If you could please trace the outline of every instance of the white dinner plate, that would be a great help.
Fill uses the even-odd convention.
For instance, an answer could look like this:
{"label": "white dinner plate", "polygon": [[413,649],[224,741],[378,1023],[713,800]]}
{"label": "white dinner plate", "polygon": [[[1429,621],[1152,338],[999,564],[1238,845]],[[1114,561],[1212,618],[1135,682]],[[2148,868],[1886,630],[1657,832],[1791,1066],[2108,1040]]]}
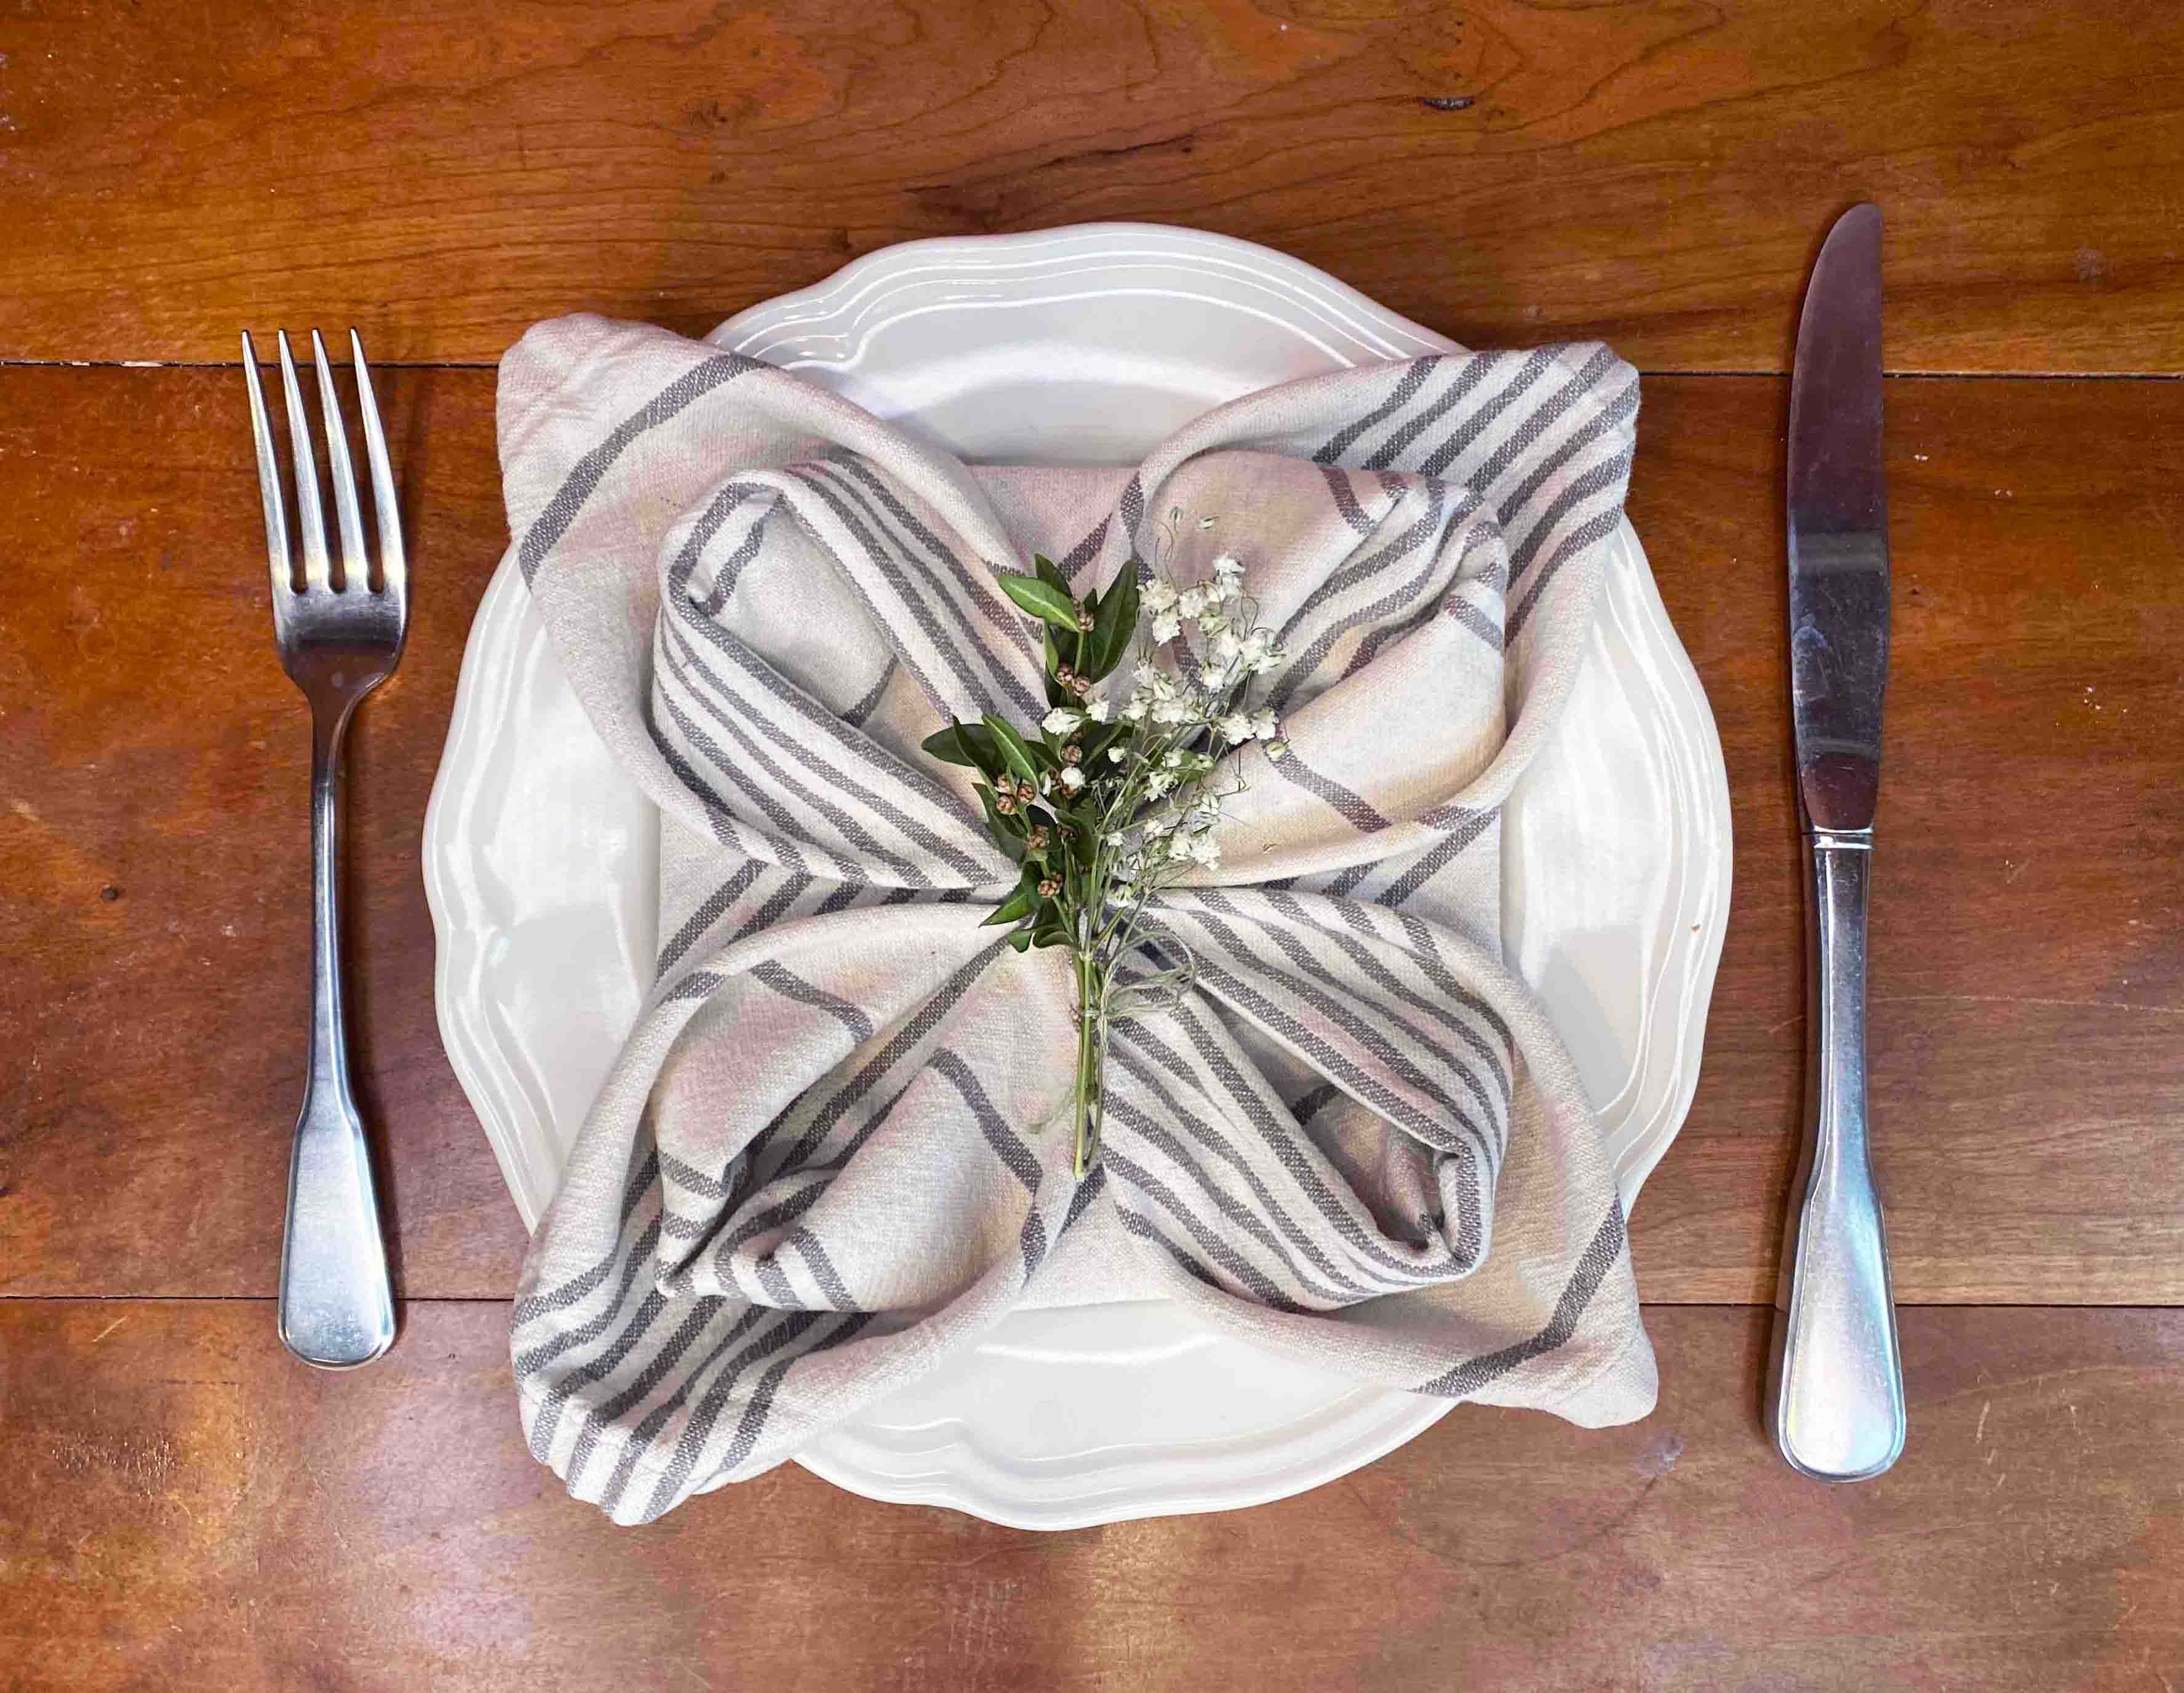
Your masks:
{"label": "white dinner plate", "polygon": [[[1205,409],[1260,387],[1359,363],[1452,350],[1452,342],[1392,315],[1323,273],[1264,248],[1191,231],[1111,223],[1023,235],[919,241],[867,255],[817,287],[747,310],[708,338],[801,374],[975,460],[1128,465]],[[504,564],[477,611],[424,836],[424,871],[438,940],[437,1005],[445,1046],[528,1225],[541,1215],[592,1100],[635,1016],[656,950],[657,814],[614,766],[561,674],[515,568]],[[1725,771],[1712,716],[1627,522],[1615,541],[1601,612],[1564,721],[1510,799],[1505,816],[1503,912],[1507,955],[1547,1003],[1598,1109],[1627,1207],[1680,1128],[1696,1083],[1704,1020],[1727,916],[1731,848]],[[1360,1385],[1212,1334],[1165,1300],[1015,1312],[972,1351],[808,1447],[799,1461],[838,1484],[875,1498],[944,1503],[1004,1523],[1049,1529],[1249,1504],[1299,1492],[1370,1462],[1448,1412],[1449,1402]]]}

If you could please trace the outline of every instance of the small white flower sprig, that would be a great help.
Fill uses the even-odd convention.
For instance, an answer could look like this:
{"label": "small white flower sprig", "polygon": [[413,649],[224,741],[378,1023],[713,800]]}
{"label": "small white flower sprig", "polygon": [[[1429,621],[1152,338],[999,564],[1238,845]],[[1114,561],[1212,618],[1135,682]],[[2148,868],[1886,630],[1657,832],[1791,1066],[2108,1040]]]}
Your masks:
{"label": "small white flower sprig", "polygon": [[[1195,977],[1195,961],[1118,988],[1115,969],[1139,945],[1147,899],[1195,869],[1217,866],[1223,800],[1243,787],[1240,772],[1218,754],[1256,739],[1276,758],[1286,752],[1273,712],[1246,707],[1250,682],[1284,657],[1243,588],[1244,566],[1226,553],[1214,559],[1209,580],[1180,588],[1163,571],[1182,514],[1172,510],[1143,591],[1134,558],[1106,591],[1076,599],[1052,561],[1035,555],[1034,576],[1002,574],[1001,590],[1044,626],[1048,712],[1033,732],[989,712],[977,724],[953,722],[922,743],[933,756],[975,771],[990,836],[1022,869],[1017,887],[986,922],[1014,927],[1007,940],[1017,950],[1061,945],[1072,950],[1079,1022],[1074,1170],[1080,1180],[1096,1162],[1102,1114],[1102,1078],[1109,1027],[1173,996]],[[1095,692],[1135,652],[1132,690],[1120,699]],[[1223,788],[1207,785],[1218,769],[1231,778]]]}

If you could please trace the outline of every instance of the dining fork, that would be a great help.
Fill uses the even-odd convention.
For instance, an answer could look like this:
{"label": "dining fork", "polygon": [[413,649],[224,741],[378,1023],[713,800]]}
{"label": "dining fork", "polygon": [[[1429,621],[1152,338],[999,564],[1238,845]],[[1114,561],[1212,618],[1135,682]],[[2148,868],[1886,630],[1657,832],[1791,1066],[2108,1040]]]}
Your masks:
{"label": "dining fork", "polygon": [[311,332],[341,553],[340,579],[332,571],[309,423],[286,331],[277,336],[281,381],[292,454],[302,575],[293,571],[281,471],[250,335],[241,337],[267,536],[276,641],[284,669],[307,699],[312,716],[313,1005],[305,1094],[294,1133],[279,1287],[278,1325],[282,1343],[303,1362],[328,1369],[362,1366],[385,1353],[396,1331],[386,1253],[365,1129],[352,1093],[345,1032],[340,935],[339,856],[344,736],[357,704],[396,668],[407,629],[407,579],[398,512],[381,420],[359,337],[350,331],[354,378],[376,510],[377,582],[370,568],[345,427],[324,342]]}

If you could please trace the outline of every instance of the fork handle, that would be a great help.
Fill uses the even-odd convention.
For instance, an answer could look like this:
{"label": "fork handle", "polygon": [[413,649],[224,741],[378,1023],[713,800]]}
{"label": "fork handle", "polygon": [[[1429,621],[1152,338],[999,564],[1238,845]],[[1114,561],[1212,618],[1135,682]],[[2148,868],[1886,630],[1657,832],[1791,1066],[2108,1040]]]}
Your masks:
{"label": "fork handle", "polygon": [[1812,964],[1808,1130],[1778,1286],[1770,1384],[1775,1443],[1791,1465],[1816,1479],[1848,1481],[1875,1476],[1894,1463],[1905,1439],[1906,1412],[1884,1222],[1869,1149],[1866,1030],[1867,912],[1871,833],[1814,833],[1809,837]]}
{"label": "fork handle", "polygon": [[311,794],[314,898],[313,1006],[306,1091],[294,1134],[280,1280],[279,1330],[284,1345],[306,1363],[329,1368],[351,1367],[378,1358],[392,1343],[395,1328],[390,1283],[368,1147],[350,1085],[343,1012],[340,932],[339,863],[343,747],[355,697],[314,712],[314,752]]}

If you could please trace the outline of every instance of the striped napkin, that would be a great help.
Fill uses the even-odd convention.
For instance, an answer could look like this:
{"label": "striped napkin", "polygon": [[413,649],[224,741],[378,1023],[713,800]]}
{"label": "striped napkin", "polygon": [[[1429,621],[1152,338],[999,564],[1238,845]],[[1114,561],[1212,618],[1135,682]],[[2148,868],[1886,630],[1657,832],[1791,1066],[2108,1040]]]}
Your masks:
{"label": "striped napkin", "polygon": [[[1629,476],[1636,376],[1599,346],[1438,357],[1362,368],[1259,393],[1199,417],[1134,471],[969,467],[921,437],[766,365],[654,329],[576,316],[534,327],[502,362],[499,429],[514,551],[560,662],[606,744],[663,815],[658,975],[530,1250],[514,1312],[513,1360],[530,1446],[577,1495],[632,1524],[780,1462],[816,1434],[922,1375],[1022,1305],[1159,1296],[1253,1344],[1391,1389],[1552,1411],[1591,1427],[1643,1416],[1657,1391],[1611,1169],[1569,1056],[1499,946],[1499,807],[1558,717],[1578,665]],[[1148,553],[1163,521],[1178,532],[1167,570],[1186,584],[1233,552],[1290,658],[1267,682],[1289,749],[1238,748],[1220,866],[1161,896],[1155,926],[1200,965],[1186,1000],[1114,1033],[1102,1164],[1081,1183],[1071,1175],[1074,1020],[1062,953],[1014,954],[982,922],[1017,873],[987,839],[968,777],[917,749],[947,717],[1043,716],[1039,647],[993,577],[1045,551],[1083,593]]]}

